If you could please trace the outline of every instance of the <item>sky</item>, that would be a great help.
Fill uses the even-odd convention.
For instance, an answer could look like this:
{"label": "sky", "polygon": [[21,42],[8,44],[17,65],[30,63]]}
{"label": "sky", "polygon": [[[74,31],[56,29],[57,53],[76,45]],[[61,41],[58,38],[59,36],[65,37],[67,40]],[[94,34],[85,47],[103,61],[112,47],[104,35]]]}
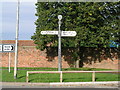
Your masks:
{"label": "sky", "polygon": [[[31,40],[31,36],[34,35],[35,31],[35,27],[36,27],[34,23],[36,21],[37,17],[35,15],[36,11],[35,7],[36,8],[35,4],[37,0],[26,0],[26,2],[22,0],[20,2],[20,7],[19,11],[20,9],[19,16],[19,34],[18,39],[21,40]],[[5,1],[1,3],[0,1],[0,5],[2,6],[2,12],[0,9],[0,15],[2,15],[2,18],[0,18],[0,28],[2,29],[0,33],[1,33],[0,37],[3,38],[0,40],[15,40],[16,34],[16,18],[17,12],[16,14],[17,8],[17,0],[16,1],[14,0],[10,1],[6,0],[3,0]]]}

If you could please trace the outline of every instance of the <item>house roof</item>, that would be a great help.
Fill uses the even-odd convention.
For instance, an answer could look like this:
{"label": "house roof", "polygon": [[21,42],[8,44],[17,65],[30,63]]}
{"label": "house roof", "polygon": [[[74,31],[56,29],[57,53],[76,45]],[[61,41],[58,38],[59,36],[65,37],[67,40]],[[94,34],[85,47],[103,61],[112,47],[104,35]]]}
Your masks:
{"label": "house roof", "polygon": [[[35,45],[33,40],[18,40],[18,46],[36,46],[36,43]],[[0,43],[3,44],[15,44],[15,40],[1,40]]]}

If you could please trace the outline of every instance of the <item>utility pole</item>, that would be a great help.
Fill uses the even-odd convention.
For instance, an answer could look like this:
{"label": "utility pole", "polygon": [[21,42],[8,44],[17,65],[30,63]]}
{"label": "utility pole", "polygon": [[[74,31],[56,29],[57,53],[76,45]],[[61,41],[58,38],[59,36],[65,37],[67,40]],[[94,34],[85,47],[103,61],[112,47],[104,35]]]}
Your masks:
{"label": "utility pole", "polygon": [[59,25],[58,38],[58,71],[61,71],[62,69],[62,65],[61,52],[61,29],[60,31],[61,23],[62,15],[58,15],[58,19],[59,19],[58,23]]}
{"label": "utility pole", "polygon": [[19,7],[20,1],[18,0],[17,5],[17,13],[16,26],[16,35],[15,42],[16,40],[15,47],[15,55],[14,68],[14,79],[17,79],[17,68],[18,54],[18,39],[19,25]]}

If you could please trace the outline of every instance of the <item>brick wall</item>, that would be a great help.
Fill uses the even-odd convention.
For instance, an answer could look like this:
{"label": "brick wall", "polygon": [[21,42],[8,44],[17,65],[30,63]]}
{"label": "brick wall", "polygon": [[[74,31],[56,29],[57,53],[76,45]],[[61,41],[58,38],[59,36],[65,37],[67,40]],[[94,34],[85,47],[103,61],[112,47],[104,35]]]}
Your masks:
{"label": "brick wall", "polygon": [[[34,41],[30,41],[24,42],[26,41],[21,41],[21,44],[19,44],[18,53],[18,67],[51,67],[56,68],[58,67],[58,63],[57,52],[49,52],[49,56],[47,52],[46,54],[46,49],[45,51],[41,51],[36,49],[34,44],[28,44],[29,43],[33,42]],[[98,55],[98,49],[97,52],[91,49],[85,49],[84,52],[84,57],[82,59],[82,63],[80,61],[80,64],[84,64],[82,66],[82,67],[99,68],[114,69],[118,69],[118,63],[119,59],[118,61],[119,56],[117,52],[117,54],[115,53],[111,53],[114,54],[112,58],[108,57],[106,57],[103,53],[102,55]],[[62,67],[65,68],[74,67],[75,65],[75,60],[71,57],[72,53],[70,52],[65,52],[66,56],[64,54],[62,57]],[[8,61],[9,53],[2,53],[1,64],[2,62],[2,67],[8,67]],[[11,57],[11,67],[14,67],[14,57],[15,53],[10,53]],[[12,43],[14,43],[13,40]],[[22,44],[23,42],[24,44]],[[27,44],[25,44],[26,42]]]}
{"label": "brick wall", "polygon": [[[54,67],[52,68],[56,67],[57,69],[58,65],[58,61],[57,57],[54,57],[51,61],[49,57],[48,59],[47,56],[45,52],[46,51],[40,51],[38,50],[34,47],[19,47],[18,52],[18,67]],[[8,65],[8,61],[9,53],[2,53],[2,65],[3,67],[7,67]],[[14,60],[15,54],[13,53],[11,53],[11,67],[14,67]],[[63,61],[63,68],[67,68],[70,67],[67,62],[68,61]]]}

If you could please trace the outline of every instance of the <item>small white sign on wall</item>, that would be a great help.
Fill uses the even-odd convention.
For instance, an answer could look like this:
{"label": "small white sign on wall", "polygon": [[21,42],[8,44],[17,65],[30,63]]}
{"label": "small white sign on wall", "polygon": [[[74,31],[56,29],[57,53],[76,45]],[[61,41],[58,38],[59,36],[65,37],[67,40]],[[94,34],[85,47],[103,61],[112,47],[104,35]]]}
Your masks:
{"label": "small white sign on wall", "polygon": [[0,52],[14,52],[15,50],[15,45],[13,44],[0,44]]}
{"label": "small white sign on wall", "polygon": [[13,51],[14,50],[14,46],[12,45],[3,45],[3,51]]}

